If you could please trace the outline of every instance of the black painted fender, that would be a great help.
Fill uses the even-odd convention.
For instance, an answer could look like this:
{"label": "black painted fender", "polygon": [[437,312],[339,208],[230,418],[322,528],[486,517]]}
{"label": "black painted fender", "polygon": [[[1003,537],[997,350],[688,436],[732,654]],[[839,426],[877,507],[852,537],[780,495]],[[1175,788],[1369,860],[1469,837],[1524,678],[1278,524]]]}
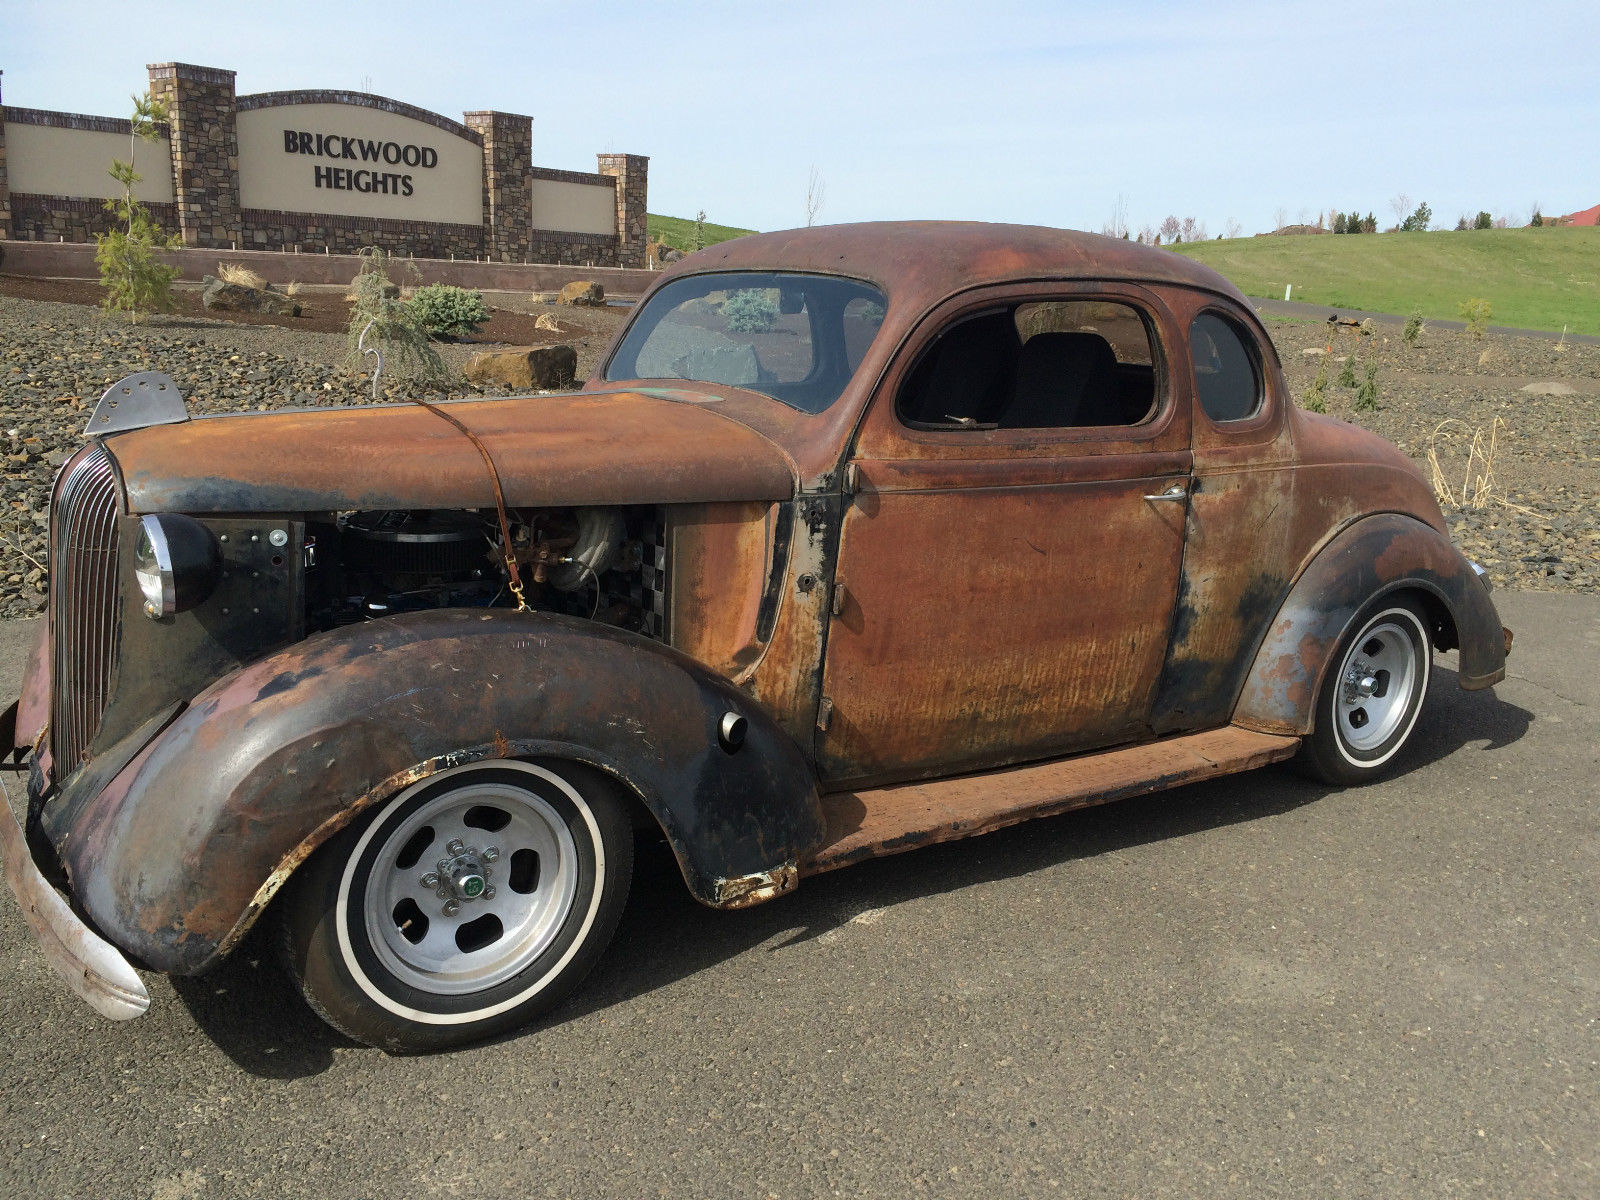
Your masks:
{"label": "black painted fender", "polygon": [[1258,649],[1232,719],[1235,724],[1264,732],[1301,735],[1311,732],[1316,698],[1333,652],[1361,609],[1377,598],[1402,591],[1419,592],[1434,618],[1436,648],[1459,648],[1459,681],[1467,689],[1487,688],[1503,678],[1507,639],[1488,591],[1465,558],[1442,534],[1415,518],[1394,512],[1361,518],[1334,535],[1302,569]]}
{"label": "black painted fender", "polygon": [[[593,623],[546,614],[456,610],[405,615],[322,633],[218,680],[172,720],[108,783],[102,771],[91,796],[73,794],[87,767],[47,806],[43,823],[71,879],[73,894],[106,936],[153,968],[177,974],[202,972],[229,950],[296,866],[364,809],[439,770],[478,759],[540,756],[582,761],[613,776],[639,797],[662,827],[694,897],[714,907],[739,907],[793,888],[798,864],[825,832],[814,776],[798,746],[755,701],[701,664],[654,641]],[[719,726],[729,711],[746,718],[744,743],[731,751],[719,741]]]}

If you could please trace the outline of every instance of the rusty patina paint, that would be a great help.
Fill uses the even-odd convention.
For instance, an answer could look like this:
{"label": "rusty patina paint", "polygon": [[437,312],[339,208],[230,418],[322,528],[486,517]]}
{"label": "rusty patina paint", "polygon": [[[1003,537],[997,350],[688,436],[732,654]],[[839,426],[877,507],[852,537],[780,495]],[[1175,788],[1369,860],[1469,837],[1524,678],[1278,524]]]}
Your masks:
{"label": "rusty patina paint", "polygon": [[38,741],[49,719],[51,676],[51,656],[49,648],[49,630],[47,621],[42,623],[26,665],[13,738],[17,750],[33,747]]}
{"label": "rusty patina paint", "polygon": [[1260,646],[1233,718],[1238,725],[1262,731],[1304,734],[1312,730],[1316,696],[1336,645],[1364,606],[1382,595],[1403,591],[1419,595],[1435,617],[1447,619],[1452,641],[1459,647],[1460,685],[1471,690],[1490,686],[1503,677],[1506,645],[1493,605],[1465,559],[1440,533],[1411,516],[1386,513],[1355,520],[1328,543],[1298,578]]}
{"label": "rusty patina paint", "polygon": [[772,574],[776,524],[781,510],[777,505],[754,503],[681,506],[671,510],[667,529],[669,582],[667,623],[671,644],[720,673],[737,680],[757,661],[765,647],[758,628],[765,594]]}
{"label": "rusty patina paint", "polygon": [[[158,969],[187,974],[207,967],[266,900],[269,889],[331,833],[365,806],[444,766],[500,755],[565,757],[595,766],[625,784],[652,811],[677,854],[691,892],[708,904],[718,903],[718,881],[774,870],[810,850],[823,834],[814,782],[801,751],[748,696],[686,657],[642,638],[575,619],[536,614],[446,612],[395,617],[318,635],[227,677],[204,693],[67,826],[52,826],[55,843],[85,910],[113,940]],[[748,718],[747,741],[731,755],[718,745],[717,724],[729,709]]]}
{"label": "rusty patina paint", "polygon": [[[475,445],[447,422],[416,405],[252,413],[140,429],[106,439],[124,474],[130,513],[308,512],[353,509],[493,507],[493,485]],[[488,446],[502,477],[507,503],[514,506],[629,504],[788,498],[794,493],[794,466],[781,448],[718,408],[629,391],[454,403],[448,409]]]}

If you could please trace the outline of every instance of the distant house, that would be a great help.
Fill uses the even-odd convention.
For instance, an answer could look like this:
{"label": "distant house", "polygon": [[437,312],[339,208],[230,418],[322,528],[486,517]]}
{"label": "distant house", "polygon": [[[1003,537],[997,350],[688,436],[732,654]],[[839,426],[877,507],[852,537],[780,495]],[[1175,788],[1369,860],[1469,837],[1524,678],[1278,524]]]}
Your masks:
{"label": "distant house", "polygon": [[1547,219],[1546,223],[1551,225],[1592,227],[1600,225],[1600,204],[1591,208],[1565,216]]}

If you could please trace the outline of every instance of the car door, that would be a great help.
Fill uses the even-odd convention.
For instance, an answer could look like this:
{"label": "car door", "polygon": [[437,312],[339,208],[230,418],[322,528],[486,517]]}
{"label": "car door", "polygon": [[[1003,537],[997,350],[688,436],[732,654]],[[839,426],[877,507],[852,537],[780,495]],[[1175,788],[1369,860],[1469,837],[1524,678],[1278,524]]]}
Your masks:
{"label": "car door", "polygon": [[1142,287],[1080,284],[979,289],[930,313],[887,372],[859,428],[840,537],[817,748],[820,770],[829,782],[882,782],[984,769],[1144,738],[1167,645],[1182,557],[1190,466],[1189,373],[1170,369],[1165,347],[1181,344],[1165,305]]}

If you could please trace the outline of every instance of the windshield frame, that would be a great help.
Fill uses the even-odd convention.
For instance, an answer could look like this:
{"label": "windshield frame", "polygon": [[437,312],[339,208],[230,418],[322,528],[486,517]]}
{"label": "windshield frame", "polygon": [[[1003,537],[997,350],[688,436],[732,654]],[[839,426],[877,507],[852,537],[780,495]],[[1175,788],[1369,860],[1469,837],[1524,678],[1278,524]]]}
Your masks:
{"label": "windshield frame", "polygon": [[[597,381],[609,386],[648,380],[685,388],[698,386],[731,387],[779,404],[786,410],[804,416],[817,416],[832,410],[847,393],[880,337],[885,324],[883,316],[851,366],[843,337],[844,308],[858,297],[876,304],[887,314],[891,296],[881,283],[850,273],[775,268],[724,268],[678,273],[663,279],[642,298],[630,320],[619,333],[597,373]],[[811,373],[827,368],[829,354],[845,354],[836,387],[823,405],[812,407],[768,390],[758,383],[730,384],[718,380],[617,373],[617,369],[625,354],[633,355],[628,365],[635,372],[644,343],[630,345],[654,305],[668,292],[687,284],[692,286],[663,309],[663,317],[690,301],[718,291],[740,291],[738,280],[760,280],[745,287],[770,287],[773,280],[820,281],[856,291],[830,310],[834,331],[819,331],[817,312],[810,312],[812,346],[819,349]],[[813,386],[808,380],[779,383],[779,389]],[[644,339],[654,334],[662,319],[654,319]],[[829,338],[837,340],[831,352],[824,343]]]}

